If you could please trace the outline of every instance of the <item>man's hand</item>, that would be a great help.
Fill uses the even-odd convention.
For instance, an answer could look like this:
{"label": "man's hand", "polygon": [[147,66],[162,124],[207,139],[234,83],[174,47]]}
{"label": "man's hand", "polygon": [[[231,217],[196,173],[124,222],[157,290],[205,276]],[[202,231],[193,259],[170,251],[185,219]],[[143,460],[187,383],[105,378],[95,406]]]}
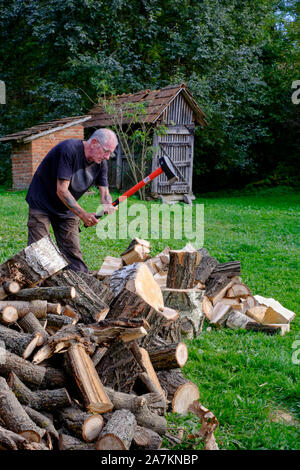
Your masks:
{"label": "man's hand", "polygon": [[95,217],[95,213],[88,213],[86,212],[81,215],[80,214],[80,218],[86,227],[90,227],[95,225],[100,221]]}
{"label": "man's hand", "polygon": [[115,212],[118,208],[118,206],[114,206],[111,204],[102,204],[103,206],[103,212],[107,214],[111,214]]}

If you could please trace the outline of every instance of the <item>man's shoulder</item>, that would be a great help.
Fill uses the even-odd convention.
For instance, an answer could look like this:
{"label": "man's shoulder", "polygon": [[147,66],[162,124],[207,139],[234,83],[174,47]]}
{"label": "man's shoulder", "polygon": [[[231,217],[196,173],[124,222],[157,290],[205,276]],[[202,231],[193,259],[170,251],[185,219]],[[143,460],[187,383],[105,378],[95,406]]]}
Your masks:
{"label": "man's shoulder", "polygon": [[72,151],[73,150],[82,149],[83,143],[84,142],[80,139],[76,139],[72,138],[71,139],[67,139],[57,144],[54,148],[61,149],[59,150],[65,149],[63,150],[68,150]]}

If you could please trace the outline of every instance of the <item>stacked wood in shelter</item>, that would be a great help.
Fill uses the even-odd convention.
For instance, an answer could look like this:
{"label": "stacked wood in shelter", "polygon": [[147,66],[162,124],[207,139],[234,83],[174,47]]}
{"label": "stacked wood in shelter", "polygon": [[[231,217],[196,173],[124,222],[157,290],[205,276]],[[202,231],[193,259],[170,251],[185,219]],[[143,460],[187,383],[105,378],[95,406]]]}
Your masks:
{"label": "stacked wood in shelter", "polygon": [[[116,269],[108,270],[102,281],[95,275],[64,270],[65,260],[57,253],[55,262],[46,263],[45,244],[53,249],[51,239],[43,240],[32,248],[26,249],[0,266],[2,287],[0,305],[1,318],[0,333],[0,449],[97,450],[159,449],[164,435],[170,441],[178,439],[168,433],[166,417],[167,410],[184,414],[200,395],[197,386],[185,378],[180,370],[188,359],[188,348],[181,340],[181,325],[179,311],[165,306],[162,290],[152,274],[152,267],[156,274],[168,265],[169,255],[167,250],[150,265],[145,261],[126,265],[115,263]],[[128,253],[136,252],[136,247],[144,244],[136,238],[129,246]],[[26,251],[30,253],[27,272],[23,261]]]}

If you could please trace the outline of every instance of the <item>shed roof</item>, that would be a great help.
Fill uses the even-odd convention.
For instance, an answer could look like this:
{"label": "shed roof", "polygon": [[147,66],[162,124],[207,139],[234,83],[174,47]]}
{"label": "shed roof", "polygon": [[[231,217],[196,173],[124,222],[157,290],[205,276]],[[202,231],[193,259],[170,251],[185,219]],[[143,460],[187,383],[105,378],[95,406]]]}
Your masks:
{"label": "shed roof", "polygon": [[[155,123],[159,118],[171,102],[181,93],[184,97],[194,112],[196,122],[201,125],[206,125],[205,115],[189,91],[184,83],[177,85],[172,85],[158,90],[152,91],[148,89],[131,94],[123,94],[112,97],[115,101],[115,106],[131,102],[145,103],[145,114],[139,115],[139,121],[151,123]],[[111,115],[107,114],[100,105],[95,105],[90,111],[91,119],[84,123],[84,127],[105,127],[114,124],[114,121]]]}
{"label": "shed roof", "polygon": [[24,143],[29,142],[44,135],[59,131],[64,129],[84,122],[90,118],[89,114],[83,116],[69,117],[47,122],[28,128],[16,133],[10,134],[0,138],[0,142],[7,142],[11,141],[24,142]]}

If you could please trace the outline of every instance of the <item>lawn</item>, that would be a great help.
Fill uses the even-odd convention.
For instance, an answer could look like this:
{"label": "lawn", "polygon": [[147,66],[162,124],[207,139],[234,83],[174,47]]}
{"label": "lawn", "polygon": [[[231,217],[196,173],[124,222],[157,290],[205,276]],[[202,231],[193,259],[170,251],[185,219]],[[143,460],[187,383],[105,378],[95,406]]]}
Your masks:
{"label": "lawn", "polygon": [[[206,323],[201,336],[189,342],[189,359],[183,370],[186,376],[198,385],[200,392],[200,401],[216,415],[220,424],[216,436],[220,449],[300,449],[299,437],[300,357],[299,308],[299,212],[300,200],[299,193],[283,188],[251,194],[242,193],[201,195],[194,202],[194,228],[196,204],[204,204],[204,246],[221,262],[240,260],[242,267],[242,278],[254,294],[275,298],[287,308],[295,311],[297,315],[291,326],[291,332],[282,337],[252,332],[210,329]],[[8,191],[0,187],[0,263],[26,246],[27,230],[26,224],[28,211],[24,191],[18,192]],[[81,244],[85,260],[91,270],[98,269],[105,255],[118,256],[128,245],[130,238],[100,240],[94,227],[80,231]],[[172,229],[169,239],[150,240],[153,256],[167,245],[175,249],[183,247],[190,240],[186,237],[175,239]],[[192,434],[197,429],[197,422],[191,414],[184,417],[170,415],[169,420],[170,426],[181,424]],[[98,205],[98,195],[92,192],[81,199],[81,205],[89,211],[95,211]],[[160,202],[146,202],[142,205],[147,209],[149,226],[151,224],[151,208]],[[129,207],[138,202],[133,196],[128,203]],[[129,222],[133,221],[135,217],[130,217]]]}

